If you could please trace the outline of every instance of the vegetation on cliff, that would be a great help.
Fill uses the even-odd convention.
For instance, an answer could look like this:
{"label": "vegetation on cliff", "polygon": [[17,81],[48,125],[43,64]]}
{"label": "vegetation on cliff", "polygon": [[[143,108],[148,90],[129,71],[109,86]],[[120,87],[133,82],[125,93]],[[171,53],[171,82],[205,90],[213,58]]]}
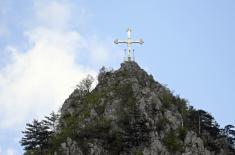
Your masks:
{"label": "vegetation on cliff", "polygon": [[75,90],[64,103],[59,113],[50,116],[41,121],[36,120],[27,124],[21,143],[26,151],[24,155],[31,154],[49,155],[55,153],[63,155],[84,155],[88,154],[99,155],[116,155],[120,154],[145,155],[160,154],[158,155],[179,154],[230,154],[234,154],[235,133],[234,126],[228,125],[222,130],[211,114],[203,110],[198,110],[189,105],[187,101],[178,96],[173,94],[169,89],[157,82],[134,62],[124,62],[119,70],[115,71],[102,68],[99,73],[97,86],[92,91],[90,87],[94,79],[90,76],[80,82]]}

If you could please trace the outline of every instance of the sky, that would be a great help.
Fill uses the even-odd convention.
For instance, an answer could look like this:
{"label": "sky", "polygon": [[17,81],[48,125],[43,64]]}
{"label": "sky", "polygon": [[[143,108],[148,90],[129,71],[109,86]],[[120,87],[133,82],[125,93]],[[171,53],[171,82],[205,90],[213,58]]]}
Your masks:
{"label": "sky", "polygon": [[23,151],[19,143],[22,136],[21,131],[25,129],[25,124],[31,122],[34,118],[39,120],[53,111],[58,111],[65,100],[82,78],[89,74],[95,77],[102,66],[117,69],[123,61],[125,45],[114,45],[113,40],[117,38],[125,40],[127,27],[131,27],[134,39],[143,38],[145,43],[141,45],[135,45],[135,61],[158,81],[170,88],[173,92],[188,100],[190,105],[198,109],[203,109],[211,113],[222,127],[227,124],[235,124],[233,116],[235,105],[235,81],[235,60],[235,17],[235,0],[190,0],[150,0],[146,1],[122,0],[114,1],[94,0],[90,1],[80,0],[0,0],[0,132],[0,155],[22,155]]}

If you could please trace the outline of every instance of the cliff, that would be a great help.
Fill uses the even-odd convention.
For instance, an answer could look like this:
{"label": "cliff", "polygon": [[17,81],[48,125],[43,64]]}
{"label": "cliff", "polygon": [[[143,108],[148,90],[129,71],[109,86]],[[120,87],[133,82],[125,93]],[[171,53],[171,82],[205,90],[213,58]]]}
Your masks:
{"label": "cliff", "polygon": [[[72,93],[62,106],[60,120],[58,126],[58,130],[53,140],[53,151],[58,154],[75,155],[169,155],[224,155],[235,154],[233,149],[221,134],[217,124],[212,122],[206,123],[198,118],[198,114],[209,114],[203,110],[199,111],[188,105],[187,101],[178,96],[174,96],[168,88],[155,81],[153,77],[140,68],[138,64],[134,62],[123,62],[119,70],[113,71],[108,71],[103,68],[100,71],[98,78],[98,85],[91,91],[78,88]],[[199,120],[200,120],[201,126],[198,126]]]}

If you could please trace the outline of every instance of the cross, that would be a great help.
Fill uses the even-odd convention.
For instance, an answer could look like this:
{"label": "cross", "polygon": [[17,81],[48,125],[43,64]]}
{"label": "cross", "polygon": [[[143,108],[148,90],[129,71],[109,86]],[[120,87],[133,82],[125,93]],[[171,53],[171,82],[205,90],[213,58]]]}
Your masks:
{"label": "cross", "polygon": [[132,49],[132,44],[135,43],[143,44],[145,42],[141,39],[140,39],[137,41],[132,41],[131,34],[132,31],[129,27],[127,30],[127,35],[128,37],[126,41],[122,41],[117,39],[115,40],[114,41],[115,44],[123,43],[127,44],[128,48],[127,62],[128,61],[132,61],[132,55],[131,57]]}

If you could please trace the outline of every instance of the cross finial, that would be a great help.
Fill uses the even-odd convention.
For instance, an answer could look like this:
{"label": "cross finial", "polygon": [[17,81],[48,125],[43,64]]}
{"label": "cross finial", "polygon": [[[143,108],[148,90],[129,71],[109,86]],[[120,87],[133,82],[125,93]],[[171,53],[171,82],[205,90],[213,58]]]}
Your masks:
{"label": "cross finial", "polygon": [[135,43],[143,44],[145,42],[141,39],[140,39],[137,41],[132,41],[131,34],[132,31],[131,28],[128,27],[127,32],[127,40],[126,41],[122,41],[117,39],[115,40],[114,41],[115,44],[123,43],[127,44],[128,48],[127,62],[128,61],[132,61],[133,60],[132,55],[132,44]]}

